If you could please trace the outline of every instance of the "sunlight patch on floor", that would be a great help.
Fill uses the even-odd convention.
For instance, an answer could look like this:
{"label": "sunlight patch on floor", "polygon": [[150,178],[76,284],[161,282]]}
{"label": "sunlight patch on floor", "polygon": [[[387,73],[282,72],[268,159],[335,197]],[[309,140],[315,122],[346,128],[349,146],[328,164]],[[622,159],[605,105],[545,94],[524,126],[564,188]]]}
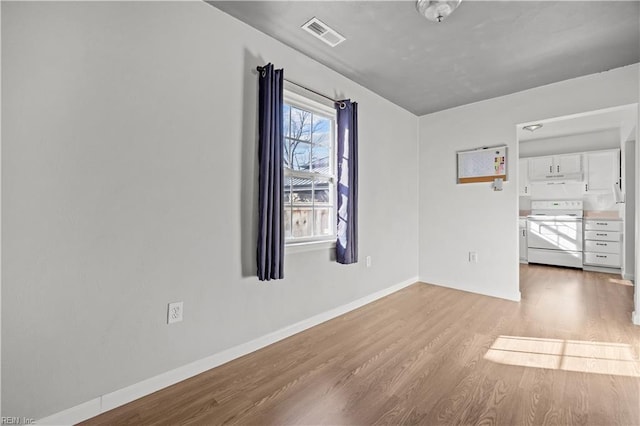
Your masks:
{"label": "sunlight patch on floor", "polygon": [[640,362],[635,358],[632,346],[627,344],[570,340],[535,338],[515,336],[499,336],[484,356],[486,360],[502,364],[580,372],[636,377],[640,377]]}
{"label": "sunlight patch on floor", "polygon": [[633,287],[633,283],[629,280],[621,279],[610,278],[608,281],[612,283],[621,285]]}

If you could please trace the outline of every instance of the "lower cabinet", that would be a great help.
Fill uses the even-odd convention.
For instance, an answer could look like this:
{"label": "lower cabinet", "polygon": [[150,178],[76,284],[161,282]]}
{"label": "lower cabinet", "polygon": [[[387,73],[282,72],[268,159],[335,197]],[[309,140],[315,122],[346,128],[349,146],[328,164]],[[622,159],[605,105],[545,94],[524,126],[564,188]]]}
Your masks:
{"label": "lower cabinet", "polygon": [[609,268],[621,268],[622,236],[622,222],[618,220],[586,219],[584,222],[584,266],[588,265]]}
{"label": "lower cabinet", "polygon": [[586,265],[599,266],[604,267],[617,268],[621,268],[621,258],[619,254],[590,252],[584,252],[584,260],[583,264]]}
{"label": "lower cabinet", "polygon": [[520,263],[528,263],[528,252],[527,229],[527,223],[526,219],[519,219],[519,257]]}

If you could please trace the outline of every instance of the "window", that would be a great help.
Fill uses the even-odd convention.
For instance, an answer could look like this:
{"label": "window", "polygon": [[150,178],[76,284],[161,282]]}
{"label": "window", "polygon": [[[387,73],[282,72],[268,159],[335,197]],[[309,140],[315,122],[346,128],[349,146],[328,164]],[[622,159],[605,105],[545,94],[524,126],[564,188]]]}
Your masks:
{"label": "window", "polygon": [[285,237],[287,243],[294,243],[335,240],[336,236],[335,213],[335,118],[335,109],[291,92],[285,91],[284,100],[284,145],[283,149],[284,179],[284,193]]}

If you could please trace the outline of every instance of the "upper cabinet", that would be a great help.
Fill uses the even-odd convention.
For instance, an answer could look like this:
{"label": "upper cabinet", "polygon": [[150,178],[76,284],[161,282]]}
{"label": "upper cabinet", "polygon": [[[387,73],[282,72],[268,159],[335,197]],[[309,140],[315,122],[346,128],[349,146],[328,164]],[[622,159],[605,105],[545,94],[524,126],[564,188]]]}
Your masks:
{"label": "upper cabinet", "polygon": [[620,150],[616,150],[598,151],[585,153],[586,176],[584,189],[585,193],[607,193],[613,191],[614,186],[619,184],[620,174]]}
{"label": "upper cabinet", "polygon": [[547,186],[544,182],[551,183],[555,181],[569,180],[583,183],[583,194],[609,194],[614,192],[617,188],[619,192],[621,171],[620,166],[620,149],[614,149],[606,150],[549,156],[525,158],[519,159],[519,196],[532,196],[532,189],[535,197],[544,196],[537,192]]}
{"label": "upper cabinet", "polygon": [[545,157],[537,157],[529,159],[529,180],[537,180],[546,179],[547,177],[552,175],[553,167],[553,156],[549,156]]}
{"label": "upper cabinet", "polygon": [[569,176],[573,176],[581,178],[583,169],[582,164],[582,154],[569,154],[565,155],[561,155],[554,157],[556,162],[555,166],[556,168],[555,172],[561,175]]}
{"label": "upper cabinet", "polygon": [[531,196],[531,191],[529,179],[529,161],[525,158],[521,158],[518,165],[519,171],[519,178],[518,182],[519,190],[519,196]]}
{"label": "upper cabinet", "polygon": [[582,154],[565,154],[563,155],[548,156],[542,157],[537,157],[529,159],[529,180],[534,181],[557,179],[574,179],[581,180],[583,176],[582,173],[583,169],[582,164]]}

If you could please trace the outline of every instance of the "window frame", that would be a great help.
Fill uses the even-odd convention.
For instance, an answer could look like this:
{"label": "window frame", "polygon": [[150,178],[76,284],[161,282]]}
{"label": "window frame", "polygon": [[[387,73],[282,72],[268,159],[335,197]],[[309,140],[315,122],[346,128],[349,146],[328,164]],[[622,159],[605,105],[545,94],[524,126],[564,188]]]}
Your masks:
{"label": "window frame", "polygon": [[[283,173],[285,181],[289,178],[315,179],[328,180],[330,191],[330,222],[331,234],[318,236],[314,235],[306,237],[293,237],[293,231],[289,237],[285,236],[285,246],[291,248],[304,246],[314,248],[321,248],[327,245],[322,243],[335,243],[337,236],[337,157],[336,153],[337,125],[337,116],[334,106],[327,101],[323,102],[295,92],[285,86],[284,93],[284,104],[310,112],[330,121],[329,162],[329,174],[312,171],[294,170],[283,164]],[[285,204],[285,215],[287,211],[286,207],[290,206],[289,214],[292,214],[295,203],[290,202]],[[312,201],[310,208],[315,212],[315,199],[312,195]],[[315,217],[313,217],[312,234],[315,233]],[[284,134],[283,143],[289,140],[288,135]],[[288,222],[293,226],[293,221],[291,217]],[[311,137],[309,144],[313,147],[313,142]]]}

